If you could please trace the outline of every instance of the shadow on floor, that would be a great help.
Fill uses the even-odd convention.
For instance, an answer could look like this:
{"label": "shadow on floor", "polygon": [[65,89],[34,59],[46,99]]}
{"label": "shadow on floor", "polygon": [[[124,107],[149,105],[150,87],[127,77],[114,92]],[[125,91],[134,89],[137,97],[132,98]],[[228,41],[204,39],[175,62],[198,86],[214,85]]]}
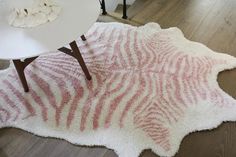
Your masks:
{"label": "shadow on floor", "polygon": [[10,61],[6,60],[0,60],[0,70],[3,70],[9,67],[10,63]]}
{"label": "shadow on floor", "polygon": [[6,153],[0,148],[0,157],[8,157]]}

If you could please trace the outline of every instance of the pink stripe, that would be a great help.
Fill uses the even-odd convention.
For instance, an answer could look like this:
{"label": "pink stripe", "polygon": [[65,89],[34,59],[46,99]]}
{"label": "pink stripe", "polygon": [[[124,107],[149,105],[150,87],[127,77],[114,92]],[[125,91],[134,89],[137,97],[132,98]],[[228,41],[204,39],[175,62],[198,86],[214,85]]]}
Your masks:
{"label": "pink stripe", "polygon": [[147,56],[143,54],[142,41],[143,39],[138,40],[138,35],[136,32],[135,36],[136,34],[134,46],[134,50],[136,53],[138,57],[138,68],[141,69],[143,65],[145,65],[148,60]]}
{"label": "pink stripe", "polygon": [[200,75],[197,75],[197,79],[196,80],[201,92],[202,99],[205,100],[206,100],[206,92],[205,88],[202,84],[202,80],[201,82],[202,78],[201,75],[203,72],[205,68],[204,63],[202,60],[202,59],[197,60],[201,63],[198,63],[198,68],[199,66],[198,70],[198,74]]}
{"label": "pink stripe", "polygon": [[153,118],[152,117],[149,119],[150,114],[149,114],[144,117],[145,119],[145,121],[144,121],[140,123],[139,122],[138,128],[140,128],[149,136],[154,140],[154,142],[161,146],[165,149],[169,149],[169,145],[170,145],[168,140],[169,134],[169,133],[168,129],[165,128],[161,125],[163,124],[159,124],[156,122],[152,122]]}
{"label": "pink stripe", "polygon": [[198,89],[198,93],[201,98],[201,99],[205,100],[206,98],[206,96],[204,88],[202,86],[200,77],[202,76],[200,76],[202,71],[201,68],[202,70],[201,66],[202,68],[202,63],[200,58],[197,58],[196,61],[197,66],[195,67],[197,67],[196,72],[196,78],[195,83]]}
{"label": "pink stripe", "polygon": [[91,102],[87,102],[84,106],[82,110],[82,115],[80,129],[82,131],[84,131],[86,127],[85,127],[87,120],[87,118],[89,114],[91,108],[92,102],[90,101]]}
{"label": "pink stripe", "polygon": [[[88,105],[83,107],[83,111],[84,111],[82,115],[81,123],[80,128],[81,131],[85,130],[85,125],[87,121],[87,118],[89,114],[91,107],[91,103]],[[115,33],[115,29],[113,29],[111,35],[110,33],[108,39],[108,43],[111,43],[113,36],[114,38]],[[96,117],[96,120],[93,120],[93,124],[95,130],[97,125],[98,125],[98,121],[99,115],[97,119]],[[102,52],[104,53],[109,50],[110,47],[108,45],[107,48]],[[94,115],[95,118],[97,115]],[[106,70],[105,68],[104,70]],[[104,97],[103,99],[105,99]]]}
{"label": "pink stripe", "polygon": [[97,40],[101,35],[101,33],[105,33],[106,31],[105,32],[106,29],[102,27],[93,26],[93,28],[92,26],[93,30],[91,29],[90,28],[89,32],[87,32],[86,36],[85,34],[86,39],[90,41],[92,39],[90,39],[91,37],[94,41],[98,41]]}
{"label": "pink stripe", "polygon": [[[32,97],[35,102],[35,103],[39,105],[42,111],[41,111],[42,113],[41,114],[44,121],[45,121],[49,120],[47,118],[47,108],[43,103],[41,97],[38,95],[37,94],[33,88],[31,88],[30,84],[29,87],[29,91],[30,89],[29,95],[30,93]],[[13,78],[19,83],[17,84],[21,84],[21,83],[17,75],[16,74]]]}
{"label": "pink stripe", "polygon": [[[80,50],[82,55],[85,60],[92,59],[97,59],[101,57],[102,58],[107,53],[105,52],[100,52],[101,49],[105,49],[109,48],[105,45],[101,45],[97,47],[90,47],[90,45],[87,45],[79,47]],[[68,60],[73,60],[75,59],[68,55],[67,55],[62,52],[58,53],[59,56],[56,56],[56,58],[50,58],[50,59],[59,60],[63,60],[61,61],[65,60],[70,59]],[[39,59],[45,60],[45,59],[49,60],[48,56],[44,56],[46,57],[40,57]]]}
{"label": "pink stripe", "polygon": [[117,86],[113,91],[109,91],[114,82],[118,78],[120,74],[119,73],[115,73],[117,74],[113,75],[111,80],[107,84],[105,89],[106,93],[103,94],[99,100],[95,108],[94,116],[93,117],[93,128],[94,130],[98,128],[99,126],[99,119],[101,115],[102,110],[104,106],[104,101],[106,98],[108,96],[114,92],[119,91],[121,87],[121,83],[122,84],[126,77],[126,75],[123,75],[123,77],[121,81],[119,82]]}
{"label": "pink stripe", "polygon": [[27,70],[26,73],[29,74],[32,79],[42,90],[45,94],[45,95],[47,98],[51,106],[55,109],[57,109],[57,107],[55,97],[50,87],[49,83],[48,83],[42,78],[38,75],[34,74],[31,70]]}
{"label": "pink stripe", "polygon": [[[94,97],[93,93],[97,93],[98,91],[98,87],[94,92],[93,89],[93,85],[90,81],[87,85],[86,83],[87,87],[88,92],[89,90],[89,96],[87,98],[86,103],[85,101],[84,105],[82,109],[82,112],[80,130],[83,131],[85,130],[85,128],[88,116],[89,115],[92,104],[92,100]],[[103,82],[98,82],[98,84],[102,83]]]}
{"label": "pink stripe", "polygon": [[[189,60],[187,60],[187,66],[191,67],[190,71],[189,72],[189,76],[187,77],[188,79],[187,80],[191,94],[191,96],[192,96],[195,103],[196,105],[197,101],[197,97],[195,89],[194,91],[194,87],[192,81],[192,80],[196,78],[193,78],[194,74],[195,70],[194,72],[195,67],[192,59],[194,57],[189,57]],[[191,66],[189,62],[191,61]]]}
{"label": "pink stripe", "polygon": [[30,103],[29,103],[27,99],[25,99],[21,93],[7,80],[3,80],[3,83],[7,85],[7,86],[11,91],[18,99],[22,104],[28,111],[30,113],[28,117],[27,115],[27,118],[33,116],[37,115],[36,114],[35,110],[34,109]]}
{"label": "pink stripe", "polygon": [[[104,58],[102,57],[106,56],[107,52],[105,51],[104,50],[104,49],[108,49],[109,46],[104,44],[102,45],[101,45],[94,47],[90,47],[90,45],[86,45],[88,46],[84,48],[80,48],[81,52],[85,52],[86,53],[82,53],[84,59],[88,60],[89,59],[95,59]],[[110,34],[113,36],[114,36],[114,34]],[[101,51],[102,50],[104,51]]]}
{"label": "pink stripe", "polygon": [[[143,119],[142,115],[145,114],[147,113],[145,112],[149,109],[147,108],[150,108],[151,104],[152,105],[150,101],[149,103],[145,105],[143,109],[138,111],[139,112],[135,114],[134,117],[134,122],[137,126],[138,125],[143,122],[144,119]],[[143,116],[146,117],[146,116],[147,115]]]}
{"label": "pink stripe", "polygon": [[79,102],[82,97],[83,97],[84,91],[83,87],[79,84],[79,80],[75,77],[68,74],[70,73],[67,73],[60,69],[60,70],[56,68],[53,68],[49,66],[44,65],[40,65],[43,67],[51,70],[59,74],[61,74],[66,78],[68,79],[66,80],[71,82],[74,89],[74,92],[78,95],[75,95],[72,101],[67,118],[67,128],[69,128],[70,127],[75,116],[75,113],[78,107]]}
{"label": "pink stripe", "polygon": [[38,67],[33,65],[34,68],[40,70],[40,72],[49,77],[53,80],[56,81],[58,87],[59,87],[61,95],[62,100],[61,101],[59,104],[61,104],[56,108],[54,109],[56,109],[56,113],[55,117],[56,121],[56,125],[59,126],[60,122],[61,114],[63,109],[67,104],[71,98],[71,96],[69,92],[66,88],[67,86],[65,82],[66,81],[62,81],[64,80],[57,77],[46,71],[45,70],[45,69],[40,68],[40,66],[38,66]]}
{"label": "pink stripe", "polygon": [[175,51],[175,48],[170,46],[168,46],[164,48],[161,52],[160,54],[159,52],[158,63],[159,64],[167,63],[163,61],[166,60],[164,59],[169,58],[166,56],[171,55],[171,51],[172,53],[174,49]]}
{"label": "pink stripe", "polygon": [[162,84],[163,86],[163,80],[160,79],[160,76],[156,76],[155,81],[156,79],[156,85],[157,89],[156,87],[157,94],[159,94],[158,98],[157,96],[157,101],[161,109],[162,107],[164,112],[165,110],[167,117],[167,119],[171,124],[173,119],[173,122],[177,122],[175,121],[177,120],[174,115],[172,118],[172,111],[169,110],[171,109],[167,107],[168,102],[166,100],[163,95],[163,89]]}
{"label": "pink stripe", "polygon": [[36,90],[34,90],[30,87],[29,86],[30,90],[30,93],[36,103],[40,106],[41,110],[41,114],[44,121],[46,122],[48,119],[48,112],[47,111],[48,109],[43,103],[40,96],[34,91]]}
{"label": "pink stripe", "polygon": [[213,90],[211,93],[211,97],[212,96],[214,100],[213,103],[217,104],[215,105],[219,104],[221,104],[217,106],[222,107],[223,103],[222,105],[222,100],[220,100],[220,97],[216,91],[217,90]]}
{"label": "pink stripe", "polygon": [[19,109],[17,105],[16,107],[16,104],[11,100],[10,99],[8,95],[2,90],[0,90],[0,97],[1,97],[5,100],[6,104],[7,104],[17,112],[17,113],[14,119],[13,120],[13,121],[17,120],[19,116],[21,113],[20,109]]}
{"label": "pink stripe", "polygon": [[175,51],[175,49],[173,48],[171,49],[165,52],[167,53],[164,55],[163,56],[162,63],[159,64],[158,68],[161,73],[166,73],[166,71],[170,70],[168,68],[168,64],[165,64],[171,61],[169,59],[172,55],[173,51]]}
{"label": "pink stripe", "polygon": [[[110,34],[110,39],[108,40],[111,40],[111,36],[115,35],[114,34],[114,29],[111,35]],[[83,124],[82,125],[83,127]]]}
{"label": "pink stripe", "polygon": [[[192,57],[192,63],[191,64],[193,65],[192,72],[193,70],[192,74],[192,78],[190,83],[191,83],[196,95],[196,98],[200,97],[201,99],[201,92],[197,83],[197,82],[196,78],[197,80],[198,70],[197,59]],[[198,102],[198,99],[197,100]]]}
{"label": "pink stripe", "polygon": [[144,54],[142,51],[144,51],[145,51],[145,47],[144,49],[145,46],[143,46],[147,43],[143,40],[141,40],[140,45],[141,45],[142,53],[145,58],[142,58],[141,60],[141,64],[142,68],[143,68],[148,65],[149,59],[151,58],[149,53],[147,50]]}
{"label": "pink stripe", "polygon": [[135,32],[134,37],[134,44],[133,42],[134,48],[134,53],[135,51],[138,59],[138,68],[140,69],[142,65],[143,55],[142,56],[142,51],[139,47],[140,44],[141,46],[141,43],[138,39],[138,34],[139,33]]}
{"label": "pink stripe", "polygon": [[178,118],[176,114],[174,113],[173,108],[169,108],[171,107],[167,106],[171,104],[164,98],[160,99],[163,100],[161,101],[165,103],[163,104],[162,105],[162,106],[164,109],[168,114],[169,120],[170,118],[171,123],[174,123],[178,121]]}
{"label": "pink stripe", "polygon": [[138,90],[134,92],[136,93],[136,94],[132,96],[132,97],[127,103],[121,115],[120,120],[120,125],[121,129],[123,127],[125,118],[127,114],[130,110],[131,106],[134,105],[135,99],[136,101],[139,96],[140,98],[140,96],[144,90],[144,88],[146,85],[146,84],[141,75],[141,72],[139,75],[139,83]]}
{"label": "pink stripe", "polygon": [[[91,93],[87,100],[86,101],[84,106],[83,107],[82,111],[82,115],[80,129],[82,131],[86,130],[85,129],[85,124],[87,123],[87,119],[91,109],[92,104],[92,100],[95,96],[96,98],[96,94],[99,93],[100,89],[101,91],[100,87],[97,87],[95,90],[91,89]],[[101,84],[102,82],[102,80],[100,76],[98,74],[97,76],[98,84]],[[94,88],[92,86],[94,85],[90,85],[90,88]]]}
{"label": "pink stripe", "polygon": [[178,59],[178,60],[176,64],[175,76],[173,78],[174,83],[176,88],[175,89],[175,96],[179,102],[180,103],[182,103],[185,107],[187,106],[185,101],[184,100],[181,95],[182,89],[181,91],[181,87],[179,83],[178,77],[180,73],[181,65],[181,64],[183,60],[184,56],[183,56],[179,58]]}
{"label": "pink stripe", "polygon": [[75,90],[77,94],[74,98],[69,111],[67,118],[67,127],[68,129],[71,125],[73,120],[74,120],[75,116],[75,114],[79,105],[79,101],[80,101],[84,94],[84,90],[82,86],[79,84],[78,84],[76,80],[73,80],[73,86],[76,85],[74,88],[74,90]]}
{"label": "pink stripe", "polygon": [[47,62],[43,61],[39,61],[36,63],[40,64],[49,66],[49,65],[53,68],[59,67],[61,69],[68,72],[68,73],[73,71],[77,70],[79,74],[80,73],[82,76],[82,72],[81,69],[78,68],[79,65],[71,66],[67,65],[63,63],[54,63],[50,61]]}
{"label": "pink stripe", "polygon": [[[102,98],[99,100],[100,104],[99,102],[98,105],[96,107],[93,120],[93,127],[95,130],[98,126],[98,120],[100,115],[101,109],[102,111],[102,106],[100,103],[103,102],[105,98],[103,95]],[[116,35],[115,29],[114,28],[111,32],[111,34],[109,36],[108,43],[111,43],[112,39],[114,38],[111,38],[115,36],[113,35]],[[104,51],[104,52],[108,51],[110,47],[108,45],[107,47]],[[84,122],[86,122],[85,118],[83,121]],[[111,85],[111,84],[109,85],[108,83],[109,88]],[[82,125],[84,125],[83,122]]]}
{"label": "pink stripe", "polygon": [[174,58],[176,54],[177,51],[178,53],[178,49],[174,47],[172,48],[171,46],[170,49],[164,50],[167,55],[165,55],[165,56],[162,63],[162,71],[169,72],[171,65],[172,67],[173,57],[175,61],[176,58]]}
{"label": "pink stripe", "polygon": [[188,76],[187,72],[188,72],[190,67],[186,65],[188,58],[188,56],[186,56],[184,60],[185,62],[184,66],[184,70],[182,71],[184,71],[181,77],[183,81],[182,80],[183,86],[183,91],[185,94],[185,98],[186,98],[188,103],[191,104],[193,103],[191,98],[190,95],[189,91],[188,90],[189,86],[188,88],[188,82],[187,84],[186,80]]}
{"label": "pink stripe", "polygon": [[[176,103],[175,96],[171,94],[172,92],[172,85],[171,85],[173,81],[171,78],[172,77],[167,76],[165,76],[169,78],[164,78],[167,80],[167,85],[164,91],[168,92],[167,93],[167,96],[170,103],[169,102],[169,107],[171,107],[171,108],[178,117],[177,119],[182,116],[184,112],[182,107],[184,107],[180,105],[182,104]],[[171,84],[168,85],[168,83],[169,83]]]}
{"label": "pink stripe", "polygon": [[0,107],[0,112],[1,112],[6,115],[5,120],[3,118],[2,114],[0,114],[0,119],[2,122],[3,123],[8,121],[11,117],[10,112]]}
{"label": "pink stripe", "polygon": [[150,77],[149,73],[147,74],[148,78],[147,76],[148,82],[148,90],[147,94],[137,106],[134,110],[134,112],[136,115],[138,111],[139,112],[143,107],[143,105],[145,105],[149,99],[151,94],[153,91]]}
{"label": "pink stripe", "polygon": [[[159,136],[155,134],[153,134],[153,131],[154,131],[156,132],[157,129],[153,130],[152,132],[152,130],[151,130],[147,128],[142,128],[154,141],[155,143],[161,146],[165,149],[170,149],[167,147],[169,144],[169,139],[168,141],[169,135],[169,131],[166,129],[161,130],[163,131],[159,131],[159,128],[158,131],[160,136]],[[153,125],[155,125],[154,123]]]}
{"label": "pink stripe", "polygon": [[[161,74],[159,76],[160,80],[159,78],[160,84],[159,82],[160,88],[160,97],[161,101],[165,103],[166,105],[167,103],[168,108],[168,110],[166,106],[165,110],[166,108],[168,112],[169,111],[170,116],[174,121],[174,122],[178,121],[177,119],[179,118],[177,117],[181,115],[178,110],[176,110],[175,106],[176,104],[174,100],[172,98],[170,94],[169,88],[168,88],[164,86],[164,82],[162,82],[168,78],[163,76],[165,75]],[[166,91],[167,92],[166,97],[167,95],[166,99],[163,94],[163,91]],[[170,101],[165,100],[167,99]],[[168,82],[167,80],[166,82]],[[173,103],[175,104],[172,104]]]}
{"label": "pink stripe", "polygon": [[[209,73],[211,73],[211,71],[212,65],[210,63],[208,58],[206,57],[204,57],[204,61],[206,65],[205,71],[204,71],[202,76],[203,80],[203,85],[206,89],[206,93],[210,94],[212,92],[212,91],[209,85],[208,80]],[[214,98],[211,98],[211,97],[209,94],[208,98],[210,98],[213,102],[214,100]]]}
{"label": "pink stripe", "polygon": [[57,66],[57,64],[61,65],[69,67],[75,67],[73,68],[78,67],[79,67],[79,64],[77,60],[76,60],[72,57],[68,58],[64,58],[63,60],[63,58],[59,59],[60,58],[55,59],[50,56],[50,58],[43,60],[39,60],[36,62],[44,63],[48,64],[46,63],[56,64],[56,65],[53,66]]}
{"label": "pink stripe", "polygon": [[117,52],[118,58],[122,66],[122,68],[127,67],[127,65],[123,56],[122,55],[121,47],[125,45],[122,45],[122,43],[124,39],[124,37],[122,33],[122,30],[120,30],[118,40],[116,42],[115,48],[116,52],[115,50],[116,54]]}
{"label": "pink stripe", "polygon": [[148,64],[148,68],[152,68],[158,64],[156,64],[157,60],[157,52],[156,51],[158,50],[154,49],[153,49],[152,45],[148,44],[146,44],[147,48],[147,50],[148,50],[152,53],[154,57],[152,57],[152,61],[151,59],[149,66]]}
{"label": "pink stripe", "polygon": [[[82,77],[84,74],[81,69],[79,63],[78,65],[76,64],[70,64],[70,62],[66,63],[54,63],[52,60],[51,63],[48,59],[48,61],[39,61],[36,63],[46,65],[51,65],[53,67],[59,67],[65,71],[69,72],[68,73],[72,72],[73,74],[76,70],[76,73],[80,74]],[[90,65],[86,63],[87,65],[87,67],[89,67],[91,72],[92,71],[95,70],[96,73],[101,72],[99,71],[104,71],[108,68],[104,67],[104,61],[102,61],[98,64],[96,64],[96,61],[91,64],[93,65]]]}
{"label": "pink stripe", "polygon": [[158,99],[157,102],[158,103],[154,103],[152,104],[156,107],[155,112],[158,114],[156,115],[161,115],[163,118],[169,122],[169,124],[172,124],[171,119],[169,117],[168,111],[164,111],[166,110],[162,108],[163,106],[159,101]]}
{"label": "pink stripe", "polygon": [[116,98],[111,101],[111,103],[108,114],[105,119],[105,126],[103,127],[108,128],[110,126],[113,114],[117,108],[119,104],[125,96],[126,95],[127,95],[130,90],[135,86],[132,85],[136,83],[136,81],[137,81],[135,76],[133,76],[129,83],[128,88],[126,88],[125,92],[124,92],[120,95],[116,97]]}
{"label": "pink stripe", "polygon": [[179,57],[180,57],[182,53],[177,50],[179,49],[174,49],[176,50],[172,51],[172,55],[168,57],[168,61],[170,61],[166,63],[167,69],[169,69],[169,70],[172,74],[176,74],[172,72],[172,69],[178,70],[180,70],[176,68],[176,62],[177,62]]}
{"label": "pink stripe", "polygon": [[58,64],[60,63],[56,64],[51,62],[43,62],[39,61],[38,64],[42,65],[41,66],[45,65],[43,66],[50,66],[52,68],[59,68],[67,73],[73,73],[77,72],[75,73],[79,76],[84,76],[84,74],[82,70],[83,69],[81,69],[79,64],[77,65],[72,66],[68,68],[67,69],[68,65],[61,63],[63,64]]}
{"label": "pink stripe", "polygon": [[[40,96],[38,96],[34,89],[31,88],[31,86],[29,86],[29,91],[30,89],[29,95],[30,93],[32,97],[36,103],[37,104],[39,105],[42,111],[41,111],[42,113],[41,114],[44,121],[45,121],[49,120],[47,118],[47,106],[46,108],[42,101]],[[17,75],[16,74],[13,78],[19,83],[17,84],[21,84],[21,83]]]}
{"label": "pink stripe", "polygon": [[222,107],[231,107],[229,103],[225,97],[224,98],[224,94],[223,96],[222,94],[219,90],[215,89],[215,91],[220,100],[220,104],[219,102],[221,108]]}
{"label": "pink stripe", "polygon": [[134,61],[132,57],[132,55],[133,51],[132,53],[130,48],[131,42],[131,31],[133,31],[129,29],[127,32],[126,37],[127,41],[124,46],[125,48],[126,53],[128,57],[127,60],[128,58],[128,63],[130,67],[134,66],[135,65]]}

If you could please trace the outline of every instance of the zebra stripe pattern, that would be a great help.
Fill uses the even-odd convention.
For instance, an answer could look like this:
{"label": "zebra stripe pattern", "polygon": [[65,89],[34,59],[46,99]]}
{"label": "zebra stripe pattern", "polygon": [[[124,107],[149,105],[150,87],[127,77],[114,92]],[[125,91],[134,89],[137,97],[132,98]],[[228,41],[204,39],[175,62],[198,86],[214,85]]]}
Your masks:
{"label": "zebra stripe pattern", "polygon": [[[25,71],[30,89],[30,93],[24,93],[14,68],[12,66],[6,71],[0,73],[0,127],[13,126],[34,131],[32,120],[42,128],[57,131],[63,131],[82,135],[93,134],[100,131],[113,130],[118,130],[126,132],[127,137],[135,133],[135,138],[143,137],[142,143],[134,138],[132,145],[137,146],[136,153],[128,152],[129,157],[134,157],[144,149],[150,148],[159,155],[172,156],[177,150],[182,138],[190,132],[213,127],[220,122],[234,119],[229,115],[227,120],[220,113],[231,113],[235,108],[235,100],[220,89],[216,79],[218,73],[225,69],[230,69],[236,66],[236,59],[225,54],[215,53],[203,45],[186,40],[181,32],[177,28],[161,29],[158,24],[150,23],[141,27],[137,27],[116,23],[105,24],[96,22],[86,35],[87,41],[77,41],[92,77],[92,81],[87,81],[77,61],[73,58],[60,52],[50,53],[36,59]],[[115,150],[122,157],[122,149],[111,144],[104,139],[103,144]],[[214,119],[216,123],[205,125],[200,116],[209,116]],[[78,139],[78,144],[83,144]],[[99,141],[94,143],[99,146]]]}

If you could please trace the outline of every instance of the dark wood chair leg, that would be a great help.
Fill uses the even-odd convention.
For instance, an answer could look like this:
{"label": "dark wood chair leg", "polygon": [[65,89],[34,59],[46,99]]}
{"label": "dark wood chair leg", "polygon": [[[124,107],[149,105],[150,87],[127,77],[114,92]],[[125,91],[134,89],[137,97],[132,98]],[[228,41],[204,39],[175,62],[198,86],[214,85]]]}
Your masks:
{"label": "dark wood chair leg", "polygon": [[17,72],[20,79],[25,92],[28,92],[29,90],[27,82],[25,76],[24,70],[25,68],[24,63],[19,60],[13,60],[13,62]]}
{"label": "dark wood chair leg", "polygon": [[76,42],[77,41],[74,41],[70,43],[70,46],[72,50],[73,56],[74,57],[77,59],[82,69],[85,74],[87,79],[90,80],[92,79],[90,74],[84,61],[81,54]]}
{"label": "dark wood chair leg", "polygon": [[83,35],[82,34],[81,39],[84,41],[86,41],[86,37]]}
{"label": "dark wood chair leg", "polygon": [[27,66],[38,57],[33,57],[31,58],[25,59],[24,61],[18,60],[13,60],[13,62],[17,72],[20,79],[25,92],[29,92],[29,90],[27,82],[24,71]]}

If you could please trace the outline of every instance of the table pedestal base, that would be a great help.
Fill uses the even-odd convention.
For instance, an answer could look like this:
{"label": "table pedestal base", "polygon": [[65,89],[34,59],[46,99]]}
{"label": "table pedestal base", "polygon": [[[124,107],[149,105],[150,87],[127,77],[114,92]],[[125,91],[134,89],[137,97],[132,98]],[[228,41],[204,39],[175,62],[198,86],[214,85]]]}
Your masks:
{"label": "table pedestal base", "polygon": [[[59,49],[58,50],[75,58],[79,63],[87,79],[90,80],[92,79],[90,74],[84,61],[81,54],[76,42],[77,41],[74,41],[69,44],[71,48],[72,49],[69,49],[65,47],[63,47]],[[37,58],[38,57],[31,57],[33,58],[28,58],[23,61],[19,60],[13,60],[13,62],[15,66],[17,72],[20,79],[25,92],[28,92],[29,90],[27,82],[24,71],[27,66]],[[86,39],[84,35],[83,36],[82,34],[81,38],[84,42]]]}

